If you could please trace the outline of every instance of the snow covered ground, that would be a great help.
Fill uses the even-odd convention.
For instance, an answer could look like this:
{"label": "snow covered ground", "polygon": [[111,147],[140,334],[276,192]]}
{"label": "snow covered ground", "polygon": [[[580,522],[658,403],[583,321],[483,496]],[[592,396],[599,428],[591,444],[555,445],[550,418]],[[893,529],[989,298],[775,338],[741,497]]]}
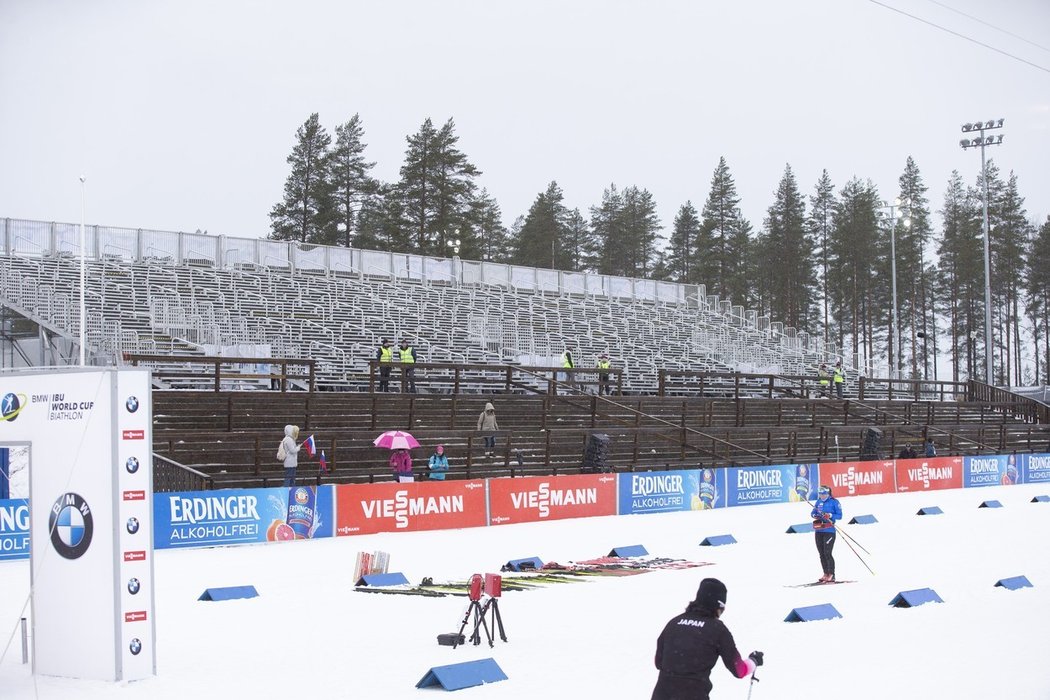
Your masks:
{"label": "snow covered ground", "polygon": [[[455,698],[482,700],[530,698],[648,698],[657,675],[652,663],[656,639],[665,622],[684,608],[705,575],[721,578],[729,588],[725,620],[744,654],[758,648],[767,655],[751,700],[805,700],[818,696],[852,700],[923,697],[1046,700],[1050,695],[1046,655],[1050,616],[1050,503],[1031,503],[1032,496],[1050,492],[1050,484],[842,498],[846,518],[872,512],[879,523],[846,528],[870,553],[871,576],[840,537],[835,549],[839,578],[858,582],[830,587],[788,588],[821,575],[812,534],[785,534],[789,525],[808,522],[808,506],[795,504],[654,515],[622,516],[436,532],[386,534],[228,548],[156,552],[158,673],[153,679],[121,684],[33,676],[21,662],[17,625],[29,592],[29,561],[0,564],[0,698],[170,700],[194,698],[422,698],[444,691],[414,688],[429,667],[492,656],[510,680],[457,691]],[[602,556],[615,546],[644,545],[651,555],[711,562],[711,566],[622,577],[602,577],[503,595],[500,606],[509,642],[452,648],[436,645],[437,634],[457,631],[467,599],[365,594],[354,590],[352,576],[357,551],[389,551],[391,567],[411,580],[463,580],[473,573],[495,572],[508,560],[534,556],[562,563]],[[746,699],[749,686],[719,666],[713,671],[714,700]],[[221,602],[197,602],[206,587],[246,584],[257,587],[259,598]],[[804,623],[783,622],[793,607],[832,603],[843,619]],[[907,609],[887,605],[898,591],[932,587],[946,602]],[[993,586],[998,579],[1025,574],[1035,587],[1012,591]],[[733,533],[738,545],[699,547],[704,536]],[[918,508],[939,505],[944,515],[917,516]],[[977,508],[984,499],[999,499],[1003,509]]]}

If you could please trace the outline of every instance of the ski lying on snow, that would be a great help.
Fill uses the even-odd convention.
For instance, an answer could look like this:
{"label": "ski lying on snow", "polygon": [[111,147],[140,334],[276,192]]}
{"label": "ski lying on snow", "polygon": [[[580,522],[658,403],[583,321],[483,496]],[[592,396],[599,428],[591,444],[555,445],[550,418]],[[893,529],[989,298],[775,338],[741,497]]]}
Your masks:
{"label": "ski lying on snow", "polygon": [[837,581],[832,581],[826,582],[818,581],[792,585],[786,585],[785,587],[793,588],[822,586],[829,585],[834,585],[852,583],[856,583],[856,580],[841,580]]}

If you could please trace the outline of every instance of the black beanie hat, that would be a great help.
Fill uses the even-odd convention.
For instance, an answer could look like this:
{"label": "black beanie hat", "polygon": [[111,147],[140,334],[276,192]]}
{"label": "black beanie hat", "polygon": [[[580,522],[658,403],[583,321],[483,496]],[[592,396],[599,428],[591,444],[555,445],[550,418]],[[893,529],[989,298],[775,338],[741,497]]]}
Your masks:
{"label": "black beanie hat", "polygon": [[720,580],[712,578],[705,578],[700,583],[694,603],[700,608],[714,611],[721,608],[724,608],[727,597],[727,588]]}

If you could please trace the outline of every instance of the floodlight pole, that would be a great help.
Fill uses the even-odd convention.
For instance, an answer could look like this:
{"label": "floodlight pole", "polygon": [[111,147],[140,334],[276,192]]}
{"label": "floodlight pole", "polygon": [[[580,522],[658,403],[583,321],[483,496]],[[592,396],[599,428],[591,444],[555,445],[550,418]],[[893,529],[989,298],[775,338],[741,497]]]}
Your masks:
{"label": "floodlight pole", "polygon": [[86,363],[86,316],[85,271],[86,264],[85,260],[86,252],[85,218],[86,202],[86,177],[82,175],[79,179],[81,184],[82,205],[79,238],[80,255],[79,266],[79,283],[80,287],[79,304],[79,364],[82,368]]}
{"label": "floodlight pole", "polygon": [[993,364],[990,265],[990,232],[988,208],[989,202],[989,191],[985,149],[986,145],[1000,145],[1004,137],[1000,134],[997,139],[985,136],[986,130],[1003,128],[1004,118],[985,122],[965,123],[962,128],[963,133],[979,131],[980,137],[972,140],[964,139],[959,143],[964,150],[973,147],[980,146],[981,153],[983,189],[983,226],[984,248],[985,307],[986,384],[994,386]]}
{"label": "floodlight pole", "polygon": [[901,351],[898,310],[895,243],[896,209],[905,210],[907,203],[898,199],[894,204],[884,204],[881,208],[888,208],[890,212],[889,217],[891,240],[891,274],[892,296],[892,328],[890,334],[890,342],[892,347],[896,349],[896,354],[893,359],[895,366],[890,368],[891,372],[889,379],[898,379]]}

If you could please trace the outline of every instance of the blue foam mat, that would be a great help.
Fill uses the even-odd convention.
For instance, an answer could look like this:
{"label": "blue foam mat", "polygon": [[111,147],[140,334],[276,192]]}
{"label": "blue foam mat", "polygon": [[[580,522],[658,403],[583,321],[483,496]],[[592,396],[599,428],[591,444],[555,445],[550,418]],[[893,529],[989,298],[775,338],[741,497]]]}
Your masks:
{"label": "blue foam mat", "polygon": [[801,607],[793,609],[784,620],[786,622],[805,622],[840,618],[843,616],[830,604],[821,604],[819,605]]}
{"label": "blue foam mat", "polygon": [[645,546],[639,545],[630,546],[616,547],[609,552],[608,556],[625,557],[649,556]]}
{"label": "blue foam mat", "polygon": [[737,543],[737,540],[730,534],[726,534],[724,535],[719,535],[706,537],[700,544],[702,546],[719,546]]}
{"label": "blue foam mat", "polygon": [[849,524],[874,524],[879,522],[874,515],[870,514],[861,515],[855,516],[849,521]]}
{"label": "blue foam mat", "polygon": [[889,604],[895,607],[915,607],[927,603],[933,602],[942,603],[944,602],[934,590],[929,588],[924,588],[900,592],[891,600]]}
{"label": "blue foam mat", "polygon": [[478,660],[434,667],[427,671],[416,685],[417,688],[439,686],[448,691],[456,690],[509,679],[492,657]]}
{"label": "blue foam mat", "polygon": [[250,585],[245,586],[219,587],[206,589],[197,600],[202,601],[218,601],[235,599],[252,598],[259,595],[254,586]]}
{"label": "blue foam mat", "polygon": [[361,577],[356,583],[357,586],[374,586],[378,587],[387,586],[401,585],[409,583],[405,575],[400,572],[392,572],[383,574],[369,574]]}
{"label": "blue foam mat", "polygon": [[1020,588],[1030,587],[1034,587],[1033,585],[1024,575],[1000,579],[994,586],[1006,588],[1008,590],[1016,590]]}

